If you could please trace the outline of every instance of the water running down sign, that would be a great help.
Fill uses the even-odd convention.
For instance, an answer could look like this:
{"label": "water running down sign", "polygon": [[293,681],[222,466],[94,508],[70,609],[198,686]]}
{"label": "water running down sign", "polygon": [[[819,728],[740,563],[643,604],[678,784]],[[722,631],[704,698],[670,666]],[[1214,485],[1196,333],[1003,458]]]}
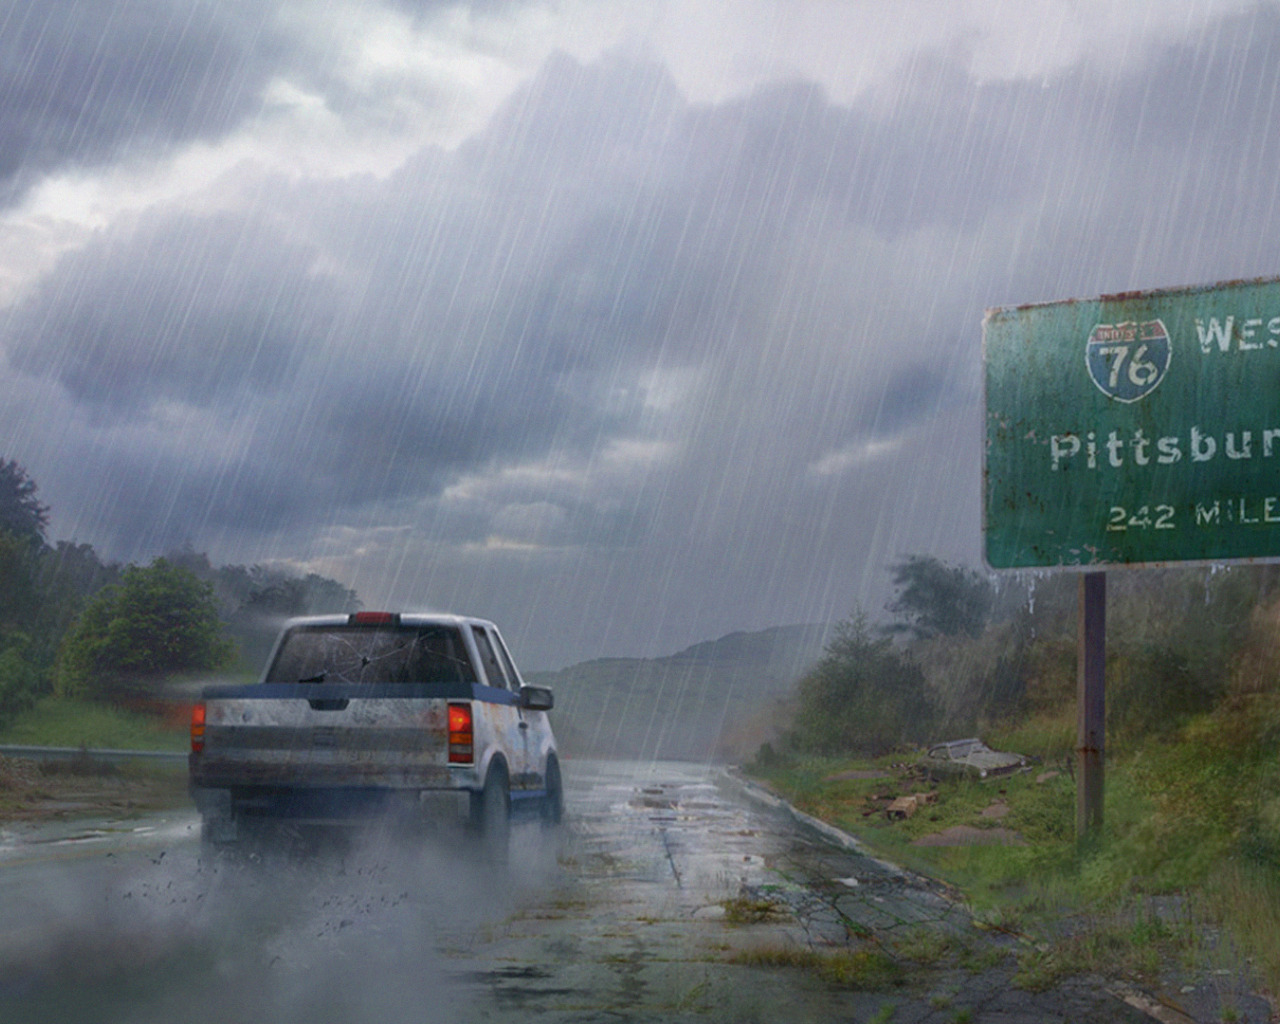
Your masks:
{"label": "water running down sign", "polygon": [[985,321],[986,431],[984,462],[984,530],[986,559],[993,568],[1136,565],[1269,559],[1280,556],[1280,279],[1266,279],[989,310]]}

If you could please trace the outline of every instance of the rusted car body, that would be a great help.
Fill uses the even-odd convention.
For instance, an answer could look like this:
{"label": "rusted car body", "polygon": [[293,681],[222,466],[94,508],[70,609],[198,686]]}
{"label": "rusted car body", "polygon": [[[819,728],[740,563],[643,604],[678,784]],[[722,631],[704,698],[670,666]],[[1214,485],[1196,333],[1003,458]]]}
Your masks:
{"label": "rusted car body", "polygon": [[973,737],[937,744],[929,747],[921,764],[932,777],[969,777],[983,779],[1011,774],[1023,769],[1029,764],[1029,759],[1020,754],[994,751],[978,738]]}

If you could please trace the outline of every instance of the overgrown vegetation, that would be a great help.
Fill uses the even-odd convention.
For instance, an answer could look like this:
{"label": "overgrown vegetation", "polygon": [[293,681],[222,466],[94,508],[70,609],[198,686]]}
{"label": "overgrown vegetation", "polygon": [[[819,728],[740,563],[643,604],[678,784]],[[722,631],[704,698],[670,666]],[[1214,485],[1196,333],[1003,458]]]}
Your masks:
{"label": "overgrown vegetation", "polygon": [[810,971],[830,984],[854,990],[879,991],[902,982],[903,968],[884,952],[874,949],[842,950],[831,952],[823,952],[792,946],[759,948],[737,952],[728,961],[746,966],[769,967],[787,967]]}
{"label": "overgrown vegetation", "polygon": [[874,636],[864,616],[858,616],[838,626],[823,658],[797,684],[798,701],[791,742],[797,747],[821,754],[853,749],[878,753],[906,741],[923,739],[930,714],[924,676],[915,662],[901,655],[890,638]]}
{"label": "overgrown vegetation", "polygon": [[[1076,579],[1067,574],[988,581],[985,599],[976,573],[917,558],[897,566],[898,596],[888,607],[898,618],[880,633],[855,614],[819,665],[797,685],[792,731],[760,752],[754,768],[805,809],[857,833],[881,852],[961,886],[980,915],[1001,929],[1037,931],[1042,944],[1020,960],[1020,982],[1032,988],[1062,974],[1109,968],[1153,975],[1161,958],[1195,956],[1197,929],[1188,920],[1221,924],[1253,961],[1270,991],[1280,992],[1280,727],[1280,573],[1274,566],[1111,573],[1108,597],[1108,763],[1105,828],[1095,842],[1077,846],[1074,827],[1075,649]],[[973,735],[1040,760],[1035,771],[995,781],[932,784],[900,769],[924,753],[915,743]],[[952,827],[1006,830],[1016,845],[919,846],[917,840]],[[884,813],[889,799],[930,787],[940,798],[909,819],[890,823]],[[979,627],[945,611],[959,591],[987,612]],[[919,679],[920,700],[905,707],[901,700],[904,678]],[[1150,910],[1160,900],[1182,909],[1182,924]],[[887,751],[884,736],[901,742]]]}
{"label": "overgrown vegetation", "polygon": [[[771,746],[772,754],[880,753],[894,746],[931,738],[948,739],[983,730],[1031,728],[1055,719],[1075,702],[1075,577],[1070,574],[1025,574],[996,581],[934,559],[914,556],[891,568],[898,592],[887,608],[896,617],[877,629],[862,610],[837,626],[822,658],[797,683],[792,731]],[[1280,658],[1272,635],[1280,626],[1280,567],[1204,568],[1113,574],[1109,583],[1107,671],[1108,737],[1111,751],[1131,750],[1155,736],[1171,735],[1196,716],[1209,713],[1244,694],[1271,692]]]}
{"label": "overgrown vegetation", "polygon": [[63,699],[47,696],[41,698],[27,711],[0,729],[0,742],[17,745],[100,748],[109,749],[182,751],[188,748],[187,715],[175,715],[174,727],[166,727],[165,719],[153,713],[133,711],[99,702]]}
{"label": "overgrown vegetation", "polygon": [[[142,705],[173,677],[218,668],[245,675],[257,671],[284,616],[359,609],[356,592],[316,574],[302,576],[272,566],[212,566],[207,556],[185,546],[143,566],[106,563],[89,544],[46,540],[50,509],[38,500],[38,487],[18,463],[0,458],[0,728],[53,697]],[[51,741],[66,742],[66,732]]]}
{"label": "overgrown vegetation", "polygon": [[218,618],[212,588],[189,571],[160,558],[147,567],[130,566],[125,569],[120,583],[105,587],[92,597],[62,644],[55,677],[56,693],[66,696],[91,696],[111,699],[150,695],[153,686],[176,673],[218,669],[230,660],[233,650]]}
{"label": "overgrown vegetation", "polygon": [[770,920],[780,916],[784,913],[784,907],[776,901],[768,898],[744,893],[723,902],[722,906],[725,912],[725,922],[734,925],[755,924]]}

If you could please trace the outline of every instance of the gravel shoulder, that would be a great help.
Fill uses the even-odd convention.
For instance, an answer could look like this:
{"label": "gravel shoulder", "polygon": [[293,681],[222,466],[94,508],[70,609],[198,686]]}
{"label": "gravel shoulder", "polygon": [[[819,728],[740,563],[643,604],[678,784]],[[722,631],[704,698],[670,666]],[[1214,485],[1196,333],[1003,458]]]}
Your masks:
{"label": "gravel shoulder", "polygon": [[119,765],[89,760],[47,761],[0,756],[0,825],[38,824],[89,816],[130,817],[183,805],[187,800],[185,766]]}

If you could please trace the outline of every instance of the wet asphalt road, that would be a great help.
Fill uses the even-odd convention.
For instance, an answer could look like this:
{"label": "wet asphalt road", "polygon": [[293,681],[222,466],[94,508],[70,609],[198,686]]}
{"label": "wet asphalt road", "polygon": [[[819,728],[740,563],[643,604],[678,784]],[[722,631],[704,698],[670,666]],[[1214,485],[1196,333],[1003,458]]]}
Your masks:
{"label": "wet asphalt road", "polygon": [[[1075,979],[1038,994],[1011,987],[1014,939],[976,929],[942,889],[798,827],[784,811],[755,800],[719,770],[680,764],[572,762],[567,771],[568,823],[552,833],[533,823],[514,828],[508,865],[496,869],[459,836],[424,842],[374,833],[316,849],[274,848],[234,859],[201,857],[193,814],[182,812],[133,823],[5,835],[0,842],[0,1020],[9,1021],[497,1021],[846,1021],[942,1022],[1149,1021],[1110,993],[1098,979]],[[830,980],[820,963],[850,953],[892,965],[891,976]]]}

